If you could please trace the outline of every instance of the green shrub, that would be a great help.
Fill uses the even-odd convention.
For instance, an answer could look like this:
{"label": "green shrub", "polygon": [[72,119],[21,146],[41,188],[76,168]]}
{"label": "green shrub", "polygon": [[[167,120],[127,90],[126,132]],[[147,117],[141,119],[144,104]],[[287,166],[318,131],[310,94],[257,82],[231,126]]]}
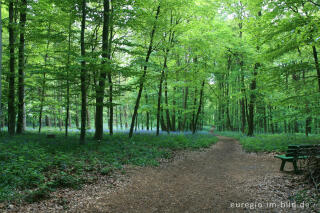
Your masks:
{"label": "green shrub", "polygon": [[105,175],[109,175],[113,172],[113,168],[107,167],[103,168],[102,168],[100,172],[100,174]]}
{"label": "green shrub", "polygon": [[71,188],[76,189],[80,188],[80,186],[82,182],[79,178],[73,176],[65,173],[66,172],[60,172],[60,174],[56,174],[53,178],[53,180],[50,185],[50,187],[57,188]]}
{"label": "green shrub", "polygon": [[52,190],[46,186],[43,186],[36,190],[28,193],[25,195],[24,200],[29,203],[37,202],[50,198],[50,193]]}

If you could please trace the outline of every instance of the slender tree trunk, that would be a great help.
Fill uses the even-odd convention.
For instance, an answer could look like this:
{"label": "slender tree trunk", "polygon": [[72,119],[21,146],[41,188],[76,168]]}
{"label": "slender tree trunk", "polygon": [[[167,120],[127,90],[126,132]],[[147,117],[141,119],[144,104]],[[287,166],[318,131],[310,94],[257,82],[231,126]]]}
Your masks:
{"label": "slender tree trunk", "polygon": [[251,88],[250,100],[249,104],[248,123],[248,136],[253,136],[254,132],[254,110],[256,98],[256,94],[255,93],[257,85],[256,84],[257,69],[261,66],[260,65],[258,62],[255,66],[253,75],[253,79],[251,83],[250,90]]}
{"label": "slender tree trunk", "polygon": [[90,112],[88,104],[88,101],[87,103],[86,115],[87,121],[87,128],[90,129],[91,129],[91,119]]}
{"label": "slender tree trunk", "polygon": [[158,95],[157,112],[157,121],[156,134],[158,137],[160,130],[160,122],[161,106],[162,91],[162,87],[164,76],[164,71],[165,73],[164,68],[161,72],[160,80],[159,89]]}
{"label": "slender tree trunk", "polygon": [[[146,113],[146,127],[148,132],[150,129],[149,125],[150,127],[150,115],[149,108]],[[148,96],[146,92],[145,97],[147,107],[149,103],[148,102]]]}
{"label": "slender tree trunk", "polygon": [[85,142],[86,129],[87,111],[87,88],[86,81],[87,75],[86,66],[85,55],[86,57],[85,42],[85,38],[86,18],[86,0],[82,0],[82,11],[81,32],[81,39],[80,37],[81,43],[81,55],[82,59],[81,64],[81,117],[80,144],[84,144]]}
{"label": "slender tree trunk", "polygon": [[[112,71],[111,66],[109,66],[108,70],[108,74],[109,92],[109,134],[112,135],[113,135],[113,126],[114,115],[113,96],[113,88],[112,75]],[[110,29],[110,34],[108,50],[108,56],[109,62],[111,59],[111,54],[113,31],[113,8],[112,10],[111,8]],[[112,8],[112,4],[111,7]],[[108,63],[110,64],[110,62]]]}
{"label": "slender tree trunk", "polygon": [[[133,135],[134,125],[137,115],[140,103],[140,100],[141,98],[144,85],[145,77],[146,79],[147,69],[148,68],[145,64],[143,74],[140,80],[139,90],[135,105],[133,114],[130,128],[129,137],[130,139]],[[156,21],[151,32],[150,41],[148,50],[145,62],[148,63],[152,52],[153,50],[153,43],[154,37],[156,30]],[[157,20],[159,16],[160,12],[160,4],[157,9],[156,15],[155,19]]]}
{"label": "slender tree trunk", "polygon": [[40,134],[42,127],[42,119],[44,103],[45,99],[46,85],[46,70],[47,66],[48,54],[50,43],[49,36],[50,38],[51,28],[51,23],[49,23],[48,30],[48,39],[47,43],[46,52],[44,59],[44,67],[43,76],[42,87],[40,99],[40,103],[39,118],[39,127],[38,131]]}
{"label": "slender tree trunk", "polygon": [[272,108],[273,107],[269,106],[269,121],[271,128],[272,134],[276,133],[275,132],[274,125],[273,121]]}
{"label": "slender tree trunk", "polygon": [[175,131],[176,131],[176,108],[175,110],[176,102],[175,95],[177,90],[175,86],[173,89],[173,100],[172,105],[173,103],[172,117],[171,122],[172,120],[171,127],[172,129],[170,130]]}
{"label": "slender tree trunk", "polygon": [[190,128],[192,132],[195,132],[196,127],[195,126],[196,114],[195,110],[196,112],[197,98],[197,92],[198,94],[197,88],[195,88],[194,95],[194,99],[193,110],[192,117],[191,128]]}
{"label": "slender tree trunk", "polygon": [[[252,82],[251,80],[250,91],[251,89],[249,107],[249,111],[248,116],[249,114],[248,121],[248,136],[253,136],[254,134],[254,110],[256,102],[256,94],[255,94],[257,87],[257,78],[256,78],[259,67],[261,66],[260,63],[256,63],[254,68],[253,77]],[[258,17],[260,17],[262,16],[262,12],[260,10],[258,13]],[[261,50],[260,49],[259,45],[258,47],[257,45],[257,51]]]}
{"label": "slender tree trunk", "polygon": [[167,72],[167,65],[165,65],[166,69],[165,80],[165,97],[166,111],[166,115],[167,125],[166,123],[167,128],[167,132],[169,133],[171,129],[170,113],[169,112],[168,96],[168,86],[167,79],[168,81]]}
{"label": "slender tree trunk", "polygon": [[199,118],[200,115],[203,102],[203,96],[204,92],[205,80],[203,80],[203,81],[200,94],[200,98],[198,110],[196,116],[194,125],[193,129],[193,133],[194,135],[197,129],[197,126]]}
{"label": "slender tree trunk", "polygon": [[120,128],[122,131],[123,127],[122,114],[121,108],[124,108],[120,106],[119,117]]}
{"label": "slender tree trunk", "polygon": [[161,109],[161,113],[160,117],[161,129],[163,131],[167,131],[167,129],[164,119],[163,114],[164,116],[164,111],[162,107]]}
{"label": "slender tree trunk", "polygon": [[25,113],[24,115],[25,97],[24,77],[25,59],[25,29],[27,14],[26,15],[27,4],[27,0],[21,0],[20,17],[20,33],[19,54],[19,68],[18,73],[19,71],[18,82],[18,111],[17,130],[17,134],[22,134],[25,129],[24,128],[24,121]]}
{"label": "slender tree trunk", "polygon": [[65,126],[65,135],[67,138],[68,134],[69,123],[70,111],[70,78],[69,74],[70,64],[71,44],[72,18],[71,11],[70,14],[68,38],[68,51],[67,58],[66,75],[66,109]]}
{"label": "slender tree trunk", "polygon": [[2,38],[2,13],[1,11],[2,7],[2,3],[0,0],[0,130],[1,130],[3,122],[2,111],[2,48],[3,50],[2,45],[3,47]]}
{"label": "slender tree trunk", "polygon": [[182,129],[185,130],[186,130],[187,115],[188,103],[189,88],[188,85],[185,89],[184,104],[184,117],[182,125]]}
{"label": "slender tree trunk", "polygon": [[314,57],[315,65],[317,72],[318,83],[319,91],[320,93],[320,69],[318,57],[317,50],[315,45],[312,46],[313,50],[313,55]]}
{"label": "slender tree trunk", "polygon": [[264,133],[267,133],[268,132],[267,123],[266,107],[267,106],[264,106],[263,117],[263,123],[264,129]]}
{"label": "slender tree trunk", "polygon": [[51,124],[50,119],[48,115],[46,115],[45,118],[45,123],[46,127],[51,127]]}
{"label": "slender tree trunk", "polygon": [[9,2],[9,32],[9,49],[10,53],[9,70],[9,74],[8,79],[9,83],[8,96],[8,131],[9,135],[13,136],[15,133],[16,111],[15,113],[15,45],[14,24],[14,2],[15,1],[11,0]]}
{"label": "slender tree trunk", "polygon": [[228,84],[229,73],[231,70],[232,61],[231,59],[231,55],[229,55],[228,60],[228,69],[227,67],[228,73],[226,75],[225,89],[226,95],[226,102],[227,102],[225,107],[226,111],[226,117],[227,121],[226,122],[226,126],[227,130],[232,131],[233,128],[232,128],[230,116],[230,111],[229,107],[230,103],[229,90],[229,82]]}
{"label": "slender tree trunk", "polygon": [[128,107],[127,104],[124,108],[124,113],[125,125],[125,129],[128,129],[128,114],[127,113]]}
{"label": "slender tree trunk", "polygon": [[[245,99],[244,97],[241,97],[240,101],[241,115],[241,132],[244,133],[245,133],[246,122],[245,109]],[[245,90],[244,75],[243,70],[244,62],[241,55],[240,68],[241,72],[240,73],[240,78],[241,92],[242,96],[246,95],[245,94]],[[242,19],[241,22],[239,24],[240,33],[239,36],[241,40],[243,35],[242,29],[243,27]],[[242,7],[242,3],[240,1],[240,3]]]}

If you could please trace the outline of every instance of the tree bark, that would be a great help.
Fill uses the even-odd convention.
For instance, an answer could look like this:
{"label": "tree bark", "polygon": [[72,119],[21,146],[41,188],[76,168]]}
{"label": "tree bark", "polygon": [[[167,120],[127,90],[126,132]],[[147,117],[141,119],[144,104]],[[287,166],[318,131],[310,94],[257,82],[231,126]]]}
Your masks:
{"label": "tree bark", "polygon": [[317,50],[315,45],[312,46],[313,50],[313,53],[315,64],[316,69],[317,73],[319,92],[320,92],[320,69],[318,57]]}
{"label": "tree bark", "polygon": [[188,108],[188,102],[189,88],[187,85],[185,89],[184,100],[184,117],[182,125],[182,130],[184,130],[185,132],[186,128],[187,116],[187,112],[186,112]]}
{"label": "tree bark", "polygon": [[70,79],[69,74],[70,64],[71,40],[72,22],[71,13],[70,11],[70,16],[68,34],[68,52],[67,57],[66,74],[66,88],[66,109],[65,126],[65,135],[67,138],[68,134],[69,123],[70,111]]}
{"label": "tree bark", "polygon": [[86,129],[87,111],[87,88],[86,81],[87,75],[86,66],[85,55],[86,57],[85,42],[85,38],[86,18],[86,0],[82,0],[82,11],[81,32],[81,36],[80,40],[81,44],[81,55],[82,59],[81,64],[81,121],[80,140],[80,144],[84,144],[85,142]]}
{"label": "tree bark", "polygon": [[[109,63],[108,59],[109,59],[109,46],[110,24],[110,6],[111,0],[104,0],[104,12],[103,25],[102,46],[102,58],[103,58],[101,71],[100,72],[99,84],[97,88],[96,89],[96,105],[95,126],[96,130],[95,131],[95,136],[94,136],[96,140],[102,140],[103,136],[103,118],[104,98],[104,94],[107,74],[106,67]],[[108,72],[108,76],[109,78],[109,74]],[[110,126],[110,122],[109,120],[109,124]],[[107,68],[110,69],[110,67]]]}
{"label": "tree bark", "polygon": [[17,130],[17,134],[22,134],[24,131],[24,121],[25,113],[24,115],[25,97],[25,92],[24,81],[25,73],[24,75],[25,63],[25,29],[27,14],[26,15],[27,4],[27,0],[21,0],[20,19],[20,35],[19,52],[19,56],[18,74],[19,72],[18,81],[18,111]]}
{"label": "tree bark", "polygon": [[[149,108],[146,113],[146,128],[148,132],[150,129],[149,125],[150,127],[150,115]],[[145,97],[147,107],[149,103],[148,102],[148,96],[146,92]],[[121,116],[121,113],[120,114]]]}
{"label": "tree bark", "polygon": [[168,82],[167,71],[167,64],[165,64],[165,71],[166,69],[165,73],[166,71],[165,76],[165,96],[166,112],[166,117],[167,125],[166,123],[167,128],[167,132],[169,133],[171,129],[171,125],[170,116],[169,110],[168,95],[168,85],[167,80]]}
{"label": "tree bark", "polygon": [[164,71],[165,73],[164,69],[162,69],[161,74],[159,88],[158,97],[157,112],[157,121],[156,134],[158,137],[160,130],[160,121],[161,105],[162,91],[162,87],[164,76]]}
{"label": "tree bark", "polygon": [[[112,75],[112,71],[111,66],[108,67],[108,75],[109,91],[109,134],[112,135],[113,135],[114,112],[113,99],[113,88]],[[109,61],[111,61],[111,54],[113,31],[113,11],[112,6],[110,3],[111,8],[110,23],[110,34],[108,50],[108,57]],[[110,66],[110,62],[109,63]]]}
{"label": "tree bark", "polygon": [[2,51],[3,47],[1,46],[3,46],[2,39],[2,14],[1,10],[2,6],[2,2],[0,0],[0,130],[1,130],[3,122],[2,111]]}
{"label": "tree bark", "polygon": [[260,66],[260,64],[258,62],[255,66],[254,70],[253,77],[250,87],[251,92],[250,97],[249,105],[248,120],[248,136],[253,136],[254,132],[254,111],[256,98],[256,94],[255,93],[257,85],[256,82],[257,70]]}
{"label": "tree bark", "polygon": [[[133,135],[134,126],[138,111],[140,103],[140,101],[144,85],[145,78],[147,73],[147,65],[145,65],[144,68],[143,74],[140,80],[139,90],[135,105],[130,128],[129,137],[130,139]],[[148,63],[152,52],[153,50],[153,45],[154,37],[156,30],[156,22],[155,22],[152,29],[150,37],[150,41],[148,51],[147,53],[145,62]],[[160,4],[157,9],[155,20],[157,21],[160,13]]]}
{"label": "tree bark", "polygon": [[8,79],[9,83],[8,100],[8,131],[9,135],[13,136],[15,133],[15,123],[16,119],[15,104],[15,45],[14,24],[14,5],[13,0],[9,0],[9,24],[8,28],[9,32],[9,49],[10,53],[9,70],[9,74]]}
{"label": "tree bark", "polygon": [[50,43],[51,24],[52,23],[49,23],[48,30],[48,37],[46,49],[46,53],[44,59],[44,66],[43,77],[41,93],[40,98],[40,102],[39,119],[39,127],[38,131],[40,134],[42,127],[42,118],[44,103],[45,99],[46,83],[46,70],[47,64],[48,54]]}
{"label": "tree bark", "polygon": [[196,116],[194,125],[193,129],[193,133],[194,135],[197,129],[197,126],[199,118],[200,115],[203,102],[203,96],[204,92],[205,80],[203,80],[203,81],[200,94],[200,98],[198,110]]}

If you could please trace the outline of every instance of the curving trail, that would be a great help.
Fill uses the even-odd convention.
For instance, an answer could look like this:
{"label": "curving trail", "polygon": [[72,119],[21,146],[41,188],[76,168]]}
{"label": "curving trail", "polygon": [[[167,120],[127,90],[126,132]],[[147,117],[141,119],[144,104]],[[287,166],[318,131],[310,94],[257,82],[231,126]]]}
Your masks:
{"label": "curving trail", "polygon": [[131,181],[127,186],[103,196],[93,203],[79,209],[74,209],[71,211],[80,212],[108,212],[123,213],[128,212],[132,213],[183,212],[195,213],[204,212],[215,212],[219,213],[228,212],[243,212],[247,210],[243,209],[230,208],[231,202],[255,202],[255,196],[245,191],[245,184],[267,174],[271,174],[279,173],[279,162],[271,157],[264,158],[253,154],[248,154],[242,151],[241,147],[236,140],[225,137],[219,137],[220,141],[209,149],[203,152],[190,152],[183,159],[177,160],[162,167],[158,168],[144,168],[131,171]]}

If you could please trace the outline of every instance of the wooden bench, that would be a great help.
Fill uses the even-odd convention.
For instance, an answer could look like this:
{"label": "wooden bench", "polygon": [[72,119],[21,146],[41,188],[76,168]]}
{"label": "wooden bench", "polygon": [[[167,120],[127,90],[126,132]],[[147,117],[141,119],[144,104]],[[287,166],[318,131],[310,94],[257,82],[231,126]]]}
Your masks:
{"label": "wooden bench", "polygon": [[298,168],[297,164],[298,160],[305,159],[306,159],[312,156],[319,157],[320,157],[320,145],[289,145],[286,154],[282,155],[278,155],[274,157],[282,160],[280,171],[283,171],[286,163],[287,161],[293,163],[294,171],[296,173],[298,173]]}

